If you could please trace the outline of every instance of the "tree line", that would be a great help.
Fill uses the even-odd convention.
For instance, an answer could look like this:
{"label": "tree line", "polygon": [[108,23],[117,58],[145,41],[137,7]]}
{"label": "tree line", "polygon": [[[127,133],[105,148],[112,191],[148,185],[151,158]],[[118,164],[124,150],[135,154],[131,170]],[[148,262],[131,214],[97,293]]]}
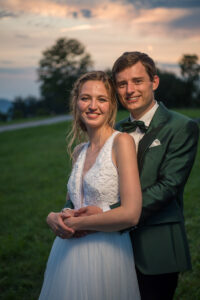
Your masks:
{"label": "tree line", "polygon": [[[38,76],[38,80],[40,84],[40,100],[33,96],[29,96],[25,98],[17,97],[14,100],[13,105],[9,114],[15,119],[46,115],[64,114],[70,112],[70,94],[75,80],[82,74],[93,68],[93,62],[90,54],[86,52],[84,45],[75,39],[61,38],[56,41],[54,45],[44,51],[37,70]],[[199,86],[200,74],[200,66],[198,63],[198,56],[194,54],[184,54],[178,63],[180,68],[181,77],[179,77],[173,73],[158,69],[158,74],[160,78],[160,84],[158,89],[155,93],[155,98],[159,101],[163,101],[168,108],[179,108],[200,107],[200,90]],[[105,70],[110,74],[111,70]],[[122,108],[119,103],[119,108],[122,109]]]}

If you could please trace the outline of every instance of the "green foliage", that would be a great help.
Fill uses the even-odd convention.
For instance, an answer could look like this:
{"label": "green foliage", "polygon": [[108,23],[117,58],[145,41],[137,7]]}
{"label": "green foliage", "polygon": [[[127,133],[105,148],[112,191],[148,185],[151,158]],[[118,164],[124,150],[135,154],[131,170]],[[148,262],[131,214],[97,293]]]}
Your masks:
{"label": "green foliage", "polygon": [[9,111],[9,113],[12,117],[12,119],[17,120],[24,118],[31,118],[35,116],[39,116],[46,115],[49,113],[47,109],[44,104],[44,101],[42,101],[38,99],[33,96],[28,96],[24,98],[20,97],[16,97],[13,102],[12,108]]}
{"label": "green foliage", "polygon": [[5,122],[7,119],[7,114],[0,112],[0,121],[1,121]]}
{"label": "green foliage", "polygon": [[74,81],[82,74],[86,72],[93,64],[91,58],[89,54],[85,52],[85,48],[79,41],[74,39],[60,38],[56,42],[52,47],[43,52],[43,58],[40,60],[39,65],[38,73],[41,84],[40,89],[42,98],[44,99],[45,105],[48,108],[49,112],[60,113],[69,111],[69,103],[70,93],[72,89]]}
{"label": "green foliage", "polygon": [[190,100],[188,104],[188,98],[185,97],[185,82],[180,78],[179,78],[173,73],[168,72],[164,71],[158,69],[158,75],[160,79],[159,87],[158,88],[155,92],[155,97],[158,101],[162,101],[166,106],[170,108],[177,107],[187,107],[191,105]]}
{"label": "green foliage", "polygon": [[[66,185],[71,168],[71,163],[66,152],[66,145],[65,138],[69,130],[70,122],[65,122],[57,124],[7,132],[0,134],[0,163],[1,167],[0,178],[1,183],[0,188],[0,262],[0,288],[2,300],[33,300],[37,299],[41,288],[46,263],[53,240],[54,236],[46,224],[45,218],[50,211],[58,211],[65,205]],[[200,204],[199,200],[200,196],[199,183],[199,169],[198,162],[200,158],[200,147],[195,165],[185,190],[185,214],[187,231],[189,239],[193,265],[193,271],[184,273],[181,277],[175,299],[187,300],[191,299],[195,300],[200,299],[199,276],[200,278],[200,242],[199,235],[200,229],[199,218]],[[125,111],[121,111],[118,115],[118,119],[122,119],[129,114]],[[194,110],[192,114],[200,115],[200,110]]]}
{"label": "green foliage", "polygon": [[200,107],[200,90],[198,84],[199,77],[200,73],[200,67],[198,63],[198,55],[184,55],[179,62],[179,64],[183,78],[179,78],[173,73],[168,72],[164,71],[158,69],[158,75],[160,78],[160,83],[158,88],[155,94],[157,100],[162,101],[170,108],[178,107],[177,108]]}
{"label": "green foliage", "polygon": [[187,106],[199,106],[200,104],[200,90],[199,86],[200,70],[200,66],[198,63],[198,56],[194,54],[194,55],[185,54],[181,59],[180,58],[179,64],[183,78],[185,83],[184,90],[184,98],[187,99]]}
{"label": "green foliage", "polygon": [[120,110],[119,112],[118,110],[117,119],[116,117],[116,122],[117,122],[128,117],[130,114],[127,110]]}
{"label": "green foliage", "polygon": [[184,78],[188,81],[194,81],[199,79],[200,71],[200,66],[198,63],[198,56],[194,54],[194,55],[185,54],[180,60],[179,63],[179,65],[181,69],[181,73]]}

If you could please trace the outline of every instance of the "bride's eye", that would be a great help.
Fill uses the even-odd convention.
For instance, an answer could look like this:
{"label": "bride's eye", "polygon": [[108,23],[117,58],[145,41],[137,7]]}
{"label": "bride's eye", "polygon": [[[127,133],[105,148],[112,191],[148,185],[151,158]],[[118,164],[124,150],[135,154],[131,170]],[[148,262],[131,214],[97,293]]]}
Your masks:
{"label": "bride's eye", "polygon": [[89,100],[88,99],[88,97],[81,97],[80,100],[85,101]]}
{"label": "bride's eye", "polygon": [[107,102],[109,101],[105,98],[101,97],[100,99],[99,97],[99,101],[103,103],[103,102]]}

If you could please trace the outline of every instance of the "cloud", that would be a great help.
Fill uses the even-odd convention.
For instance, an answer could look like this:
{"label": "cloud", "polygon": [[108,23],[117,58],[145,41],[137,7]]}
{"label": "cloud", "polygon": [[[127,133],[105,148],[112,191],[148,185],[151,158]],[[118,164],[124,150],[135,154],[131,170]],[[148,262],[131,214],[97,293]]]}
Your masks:
{"label": "cloud", "polygon": [[198,0],[140,0],[142,1],[134,0],[126,0],[127,3],[131,3],[132,4],[139,9],[143,8],[148,9],[163,7],[164,8],[187,8],[200,7],[200,1]]}
{"label": "cloud", "polygon": [[31,0],[27,1],[21,0],[0,0],[0,5],[3,11],[8,11],[13,14],[33,14],[43,16],[48,16],[61,17],[66,18],[66,16],[72,16],[75,18],[91,18],[96,17],[102,19],[108,18],[109,19],[115,18],[127,14],[129,10],[134,11],[134,8],[132,4],[126,3],[125,4],[120,1],[108,0],[110,1],[105,0],[99,1],[95,0],[77,1],[67,1],[49,0]]}
{"label": "cloud", "polygon": [[30,38],[28,35],[24,34],[16,34],[15,37],[17,37],[17,38],[25,40]]}
{"label": "cloud", "polygon": [[78,31],[87,30],[92,30],[104,28],[109,26],[101,24],[92,25],[90,24],[83,24],[81,25],[75,26],[66,28],[62,28],[61,31],[62,32]]}
{"label": "cloud", "polygon": [[0,65],[12,65],[13,63],[13,61],[11,60],[0,60]]}
{"label": "cloud", "polygon": [[40,16],[51,16],[66,17],[66,16],[68,12],[68,8],[66,5],[62,4],[53,3],[52,1],[48,0],[33,0],[27,1],[21,0],[15,1],[17,0],[0,0],[0,4],[3,9],[14,13],[15,14],[21,15],[26,14],[34,14]]}
{"label": "cloud", "polygon": [[[167,27],[176,29],[176,27],[180,27],[181,19],[186,16],[189,10],[191,16],[196,13],[194,8],[200,8],[200,0],[129,0],[104,0],[100,1],[94,0],[47,0],[31,0],[27,1],[21,0],[0,0],[0,4],[2,8],[0,14],[0,18],[11,17],[15,17],[20,14],[34,14],[38,16],[48,16],[66,19],[67,16],[76,19],[88,19],[107,20],[117,22],[121,22],[125,24],[141,24],[145,25],[146,24],[150,25],[158,22]],[[191,28],[191,23],[187,22],[185,26],[181,26]],[[192,27],[196,25],[192,19],[194,25]],[[142,32],[145,31],[142,27]]]}
{"label": "cloud", "polygon": [[75,18],[79,17],[78,16],[78,12],[74,11],[73,13],[72,11],[72,16]]}
{"label": "cloud", "polygon": [[91,18],[92,17],[92,13],[91,10],[87,9],[81,9],[81,14],[82,12],[83,17],[87,18]]}
{"label": "cloud", "polygon": [[15,18],[18,16],[16,15],[18,14],[14,13],[8,11],[2,10],[4,11],[0,11],[0,19],[7,18],[8,17]]}
{"label": "cloud", "polygon": [[[31,0],[27,1],[21,0],[0,0],[0,4],[2,8],[2,18],[6,16],[13,16],[22,15],[27,21],[27,25],[41,28],[44,30],[47,28],[57,29],[57,32],[75,32],[103,28],[101,25],[95,25],[101,23],[114,28],[118,28],[118,34],[126,34],[126,32],[132,32],[132,34],[141,35],[145,37],[168,36],[168,35],[179,38],[185,35],[190,38],[195,37],[199,34],[199,20],[197,10],[200,14],[200,1],[190,0],[140,0],[104,0],[100,1],[94,0]],[[85,19],[88,22],[85,24]]]}
{"label": "cloud", "polygon": [[167,9],[169,8],[158,7],[160,8],[145,9],[141,9],[138,15],[133,18],[129,25],[133,29],[143,35],[143,37],[147,36],[151,37],[155,36],[159,37],[174,38],[178,39],[181,38],[190,38],[197,37],[200,33],[200,20],[199,22],[200,8],[192,9],[185,9],[173,8]]}
{"label": "cloud", "polygon": [[[3,10],[1,15],[7,15],[11,16],[15,15],[15,12],[26,12],[38,14],[54,15],[63,16],[70,13],[77,17],[77,15],[87,18],[91,18],[96,9],[98,13],[99,8],[103,8],[105,11],[112,7],[112,8],[121,7],[122,11],[126,7],[135,11],[146,10],[144,9],[150,10],[156,8],[193,8],[200,7],[200,0],[135,0],[101,0],[103,1],[95,0],[67,0],[31,0],[27,1],[21,0],[0,0],[0,6]],[[112,17],[113,11],[109,11]]]}
{"label": "cloud", "polygon": [[[83,7],[81,8],[85,7],[89,7],[88,8],[92,6],[96,6],[101,1],[97,0],[69,0],[65,1],[67,0],[49,0],[52,2],[59,4],[66,4],[70,6]],[[115,0],[102,0],[101,3],[109,2],[111,2],[109,1],[114,2]],[[119,1],[121,0],[116,0],[118,1]]]}
{"label": "cloud", "polygon": [[[36,68],[31,67],[15,68],[4,68],[0,67],[0,74],[14,75],[19,74],[17,75],[22,74],[35,74],[36,70]],[[1,60],[0,63],[2,62]]]}
{"label": "cloud", "polygon": [[178,18],[172,21],[170,25],[173,27],[181,29],[192,30],[197,29],[199,32],[200,26],[200,9],[198,9],[192,12],[189,12],[188,14]]}
{"label": "cloud", "polygon": [[64,17],[71,15],[74,17],[91,18],[93,15],[91,8],[92,6],[94,9],[94,3],[90,1],[85,1],[88,3],[84,3],[77,1],[72,1],[68,3],[65,1],[40,0],[33,0],[27,1],[21,0],[15,1],[17,0],[0,0],[0,6],[2,10],[0,13],[0,18],[7,17],[13,17],[17,15],[21,15],[25,13],[38,15],[45,16]]}
{"label": "cloud", "polygon": [[76,19],[80,17],[83,18],[81,17],[88,19],[93,17],[92,11],[88,9],[80,9],[76,11],[72,11],[71,13],[72,17]]}
{"label": "cloud", "polygon": [[159,62],[158,64],[157,62],[157,67],[162,71],[168,72],[170,73],[174,73],[179,76],[180,76],[180,68],[178,64],[176,63],[171,63]]}
{"label": "cloud", "polygon": [[176,19],[186,15],[188,13],[187,10],[174,9],[169,11],[169,9],[163,8],[153,8],[155,9],[148,10],[142,9],[140,12],[140,13],[136,19],[132,21],[136,24],[160,24],[166,24],[171,22]]}

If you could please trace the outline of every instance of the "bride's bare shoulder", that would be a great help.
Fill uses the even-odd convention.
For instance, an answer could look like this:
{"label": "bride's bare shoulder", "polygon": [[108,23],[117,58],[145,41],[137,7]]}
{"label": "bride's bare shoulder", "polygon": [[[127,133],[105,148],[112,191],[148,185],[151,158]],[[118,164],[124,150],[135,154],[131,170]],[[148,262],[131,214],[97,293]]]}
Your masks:
{"label": "bride's bare shoulder", "polygon": [[134,140],[132,136],[127,133],[119,133],[115,138],[113,145],[113,160],[115,163],[115,165],[118,165],[119,162],[123,162],[122,163],[127,160],[127,159],[131,161],[130,158],[133,157],[135,158],[136,156],[136,148]]}
{"label": "bride's bare shoulder", "polygon": [[130,134],[126,133],[121,133],[117,134],[114,141],[114,145],[113,146],[118,148],[119,147],[125,147],[132,146],[130,147],[134,146],[135,148],[135,142],[133,138]]}

